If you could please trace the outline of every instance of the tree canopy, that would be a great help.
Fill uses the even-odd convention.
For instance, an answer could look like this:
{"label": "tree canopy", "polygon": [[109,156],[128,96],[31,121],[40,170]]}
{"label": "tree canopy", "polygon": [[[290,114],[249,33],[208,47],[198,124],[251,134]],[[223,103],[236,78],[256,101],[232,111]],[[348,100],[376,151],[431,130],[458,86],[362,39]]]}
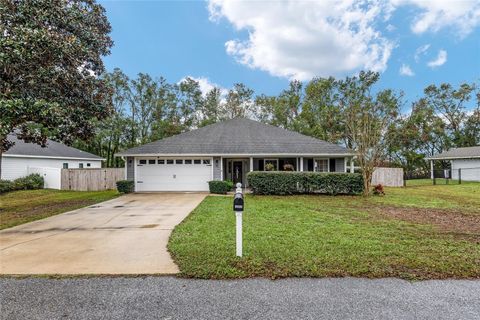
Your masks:
{"label": "tree canopy", "polygon": [[111,110],[111,89],[100,75],[104,72],[102,57],[109,54],[112,41],[109,35],[111,28],[105,14],[104,8],[93,0],[1,0],[0,5],[0,154],[11,147],[6,135],[16,129],[18,137],[26,141],[45,145],[47,137],[69,143],[78,138],[85,139],[92,137],[96,129],[94,119],[98,121],[109,117]]}

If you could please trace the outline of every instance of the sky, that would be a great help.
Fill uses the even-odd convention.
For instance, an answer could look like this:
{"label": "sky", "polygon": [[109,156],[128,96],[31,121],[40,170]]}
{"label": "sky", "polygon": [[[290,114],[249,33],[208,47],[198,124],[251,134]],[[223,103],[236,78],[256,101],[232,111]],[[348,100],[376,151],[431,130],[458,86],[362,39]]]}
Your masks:
{"label": "sky", "polygon": [[405,93],[405,109],[421,96],[426,85],[448,82],[456,86],[463,82],[480,82],[480,0],[472,1],[437,0],[341,1],[256,1],[220,0],[198,1],[111,1],[99,1],[105,7],[112,29],[114,44],[110,55],[104,58],[107,71],[117,67],[133,78],[141,71],[155,77],[163,76],[170,82],[177,82],[188,76],[197,79],[205,91],[213,85],[227,89],[240,82],[255,90],[256,94],[276,95],[286,88],[292,79],[307,81],[315,77],[338,77],[353,76],[361,70],[373,70],[382,73],[377,89],[390,88]]}

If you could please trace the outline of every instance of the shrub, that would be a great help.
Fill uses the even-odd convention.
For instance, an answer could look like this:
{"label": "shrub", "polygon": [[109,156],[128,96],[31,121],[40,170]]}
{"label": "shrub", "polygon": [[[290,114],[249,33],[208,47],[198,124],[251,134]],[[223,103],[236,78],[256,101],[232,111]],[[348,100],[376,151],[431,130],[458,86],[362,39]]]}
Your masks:
{"label": "shrub", "polygon": [[315,193],[335,195],[338,194],[359,194],[363,192],[363,178],[361,174],[343,173],[330,173],[308,172],[266,172],[258,171],[248,173],[247,177],[252,190],[254,194],[277,195],[302,194]]}
{"label": "shrub", "polygon": [[44,186],[44,181],[43,177],[39,174],[30,174],[30,175],[23,177],[15,179],[12,183],[13,185],[13,190],[27,190],[42,189]]}
{"label": "shrub", "polygon": [[119,180],[121,181],[117,181],[116,184],[118,192],[123,193],[130,193],[134,192],[134,181],[128,180]]}
{"label": "shrub", "polygon": [[210,193],[221,194],[225,194],[233,189],[233,182],[228,180],[226,181],[215,180],[213,181],[209,181],[209,189]]}
{"label": "shrub", "polygon": [[0,180],[0,194],[15,190],[13,188],[13,183],[11,181],[7,180]]}
{"label": "shrub", "polygon": [[382,184],[378,184],[374,186],[373,187],[373,194],[376,195],[385,195],[385,193],[384,188]]}

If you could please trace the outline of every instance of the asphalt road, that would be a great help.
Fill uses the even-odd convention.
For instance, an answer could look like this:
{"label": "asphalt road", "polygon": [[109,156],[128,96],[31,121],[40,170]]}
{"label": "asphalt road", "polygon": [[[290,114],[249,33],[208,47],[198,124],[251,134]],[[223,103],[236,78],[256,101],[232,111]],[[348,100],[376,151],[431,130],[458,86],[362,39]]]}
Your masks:
{"label": "asphalt road", "polygon": [[290,279],[278,280],[256,279],[229,281],[190,280],[171,277],[143,277],[139,278],[114,278],[54,279],[29,278],[25,279],[0,279],[1,308],[0,313],[1,319],[203,319],[480,319],[480,281],[437,281],[411,282],[395,279],[380,279],[376,280],[345,278],[341,279]]}

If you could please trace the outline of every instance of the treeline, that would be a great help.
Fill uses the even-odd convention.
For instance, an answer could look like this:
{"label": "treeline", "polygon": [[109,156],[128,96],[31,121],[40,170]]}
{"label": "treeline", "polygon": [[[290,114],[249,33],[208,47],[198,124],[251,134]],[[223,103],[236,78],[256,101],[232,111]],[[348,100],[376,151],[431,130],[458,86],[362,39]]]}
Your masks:
{"label": "treeline", "polygon": [[458,88],[449,84],[433,85],[425,88],[423,97],[412,103],[411,108],[406,108],[402,93],[390,89],[378,90],[375,86],[379,79],[379,73],[362,72],[357,76],[342,79],[328,78],[316,78],[306,83],[294,81],[277,96],[255,95],[254,91],[243,84],[236,84],[228,91],[215,87],[207,92],[202,92],[200,84],[189,77],[178,83],[169,83],[163,78],[154,79],[147,74],[140,73],[135,79],[131,79],[118,69],[104,76],[113,91],[113,111],[108,119],[95,123],[96,135],[91,141],[76,141],[76,146],[106,158],[106,165],[110,167],[122,165],[122,161],[113,155],[119,151],[210,124],[239,116],[251,118],[331,142],[342,144],[363,154],[410,170],[426,168],[424,158],[452,147],[480,145],[480,93],[474,84],[461,84]]}

